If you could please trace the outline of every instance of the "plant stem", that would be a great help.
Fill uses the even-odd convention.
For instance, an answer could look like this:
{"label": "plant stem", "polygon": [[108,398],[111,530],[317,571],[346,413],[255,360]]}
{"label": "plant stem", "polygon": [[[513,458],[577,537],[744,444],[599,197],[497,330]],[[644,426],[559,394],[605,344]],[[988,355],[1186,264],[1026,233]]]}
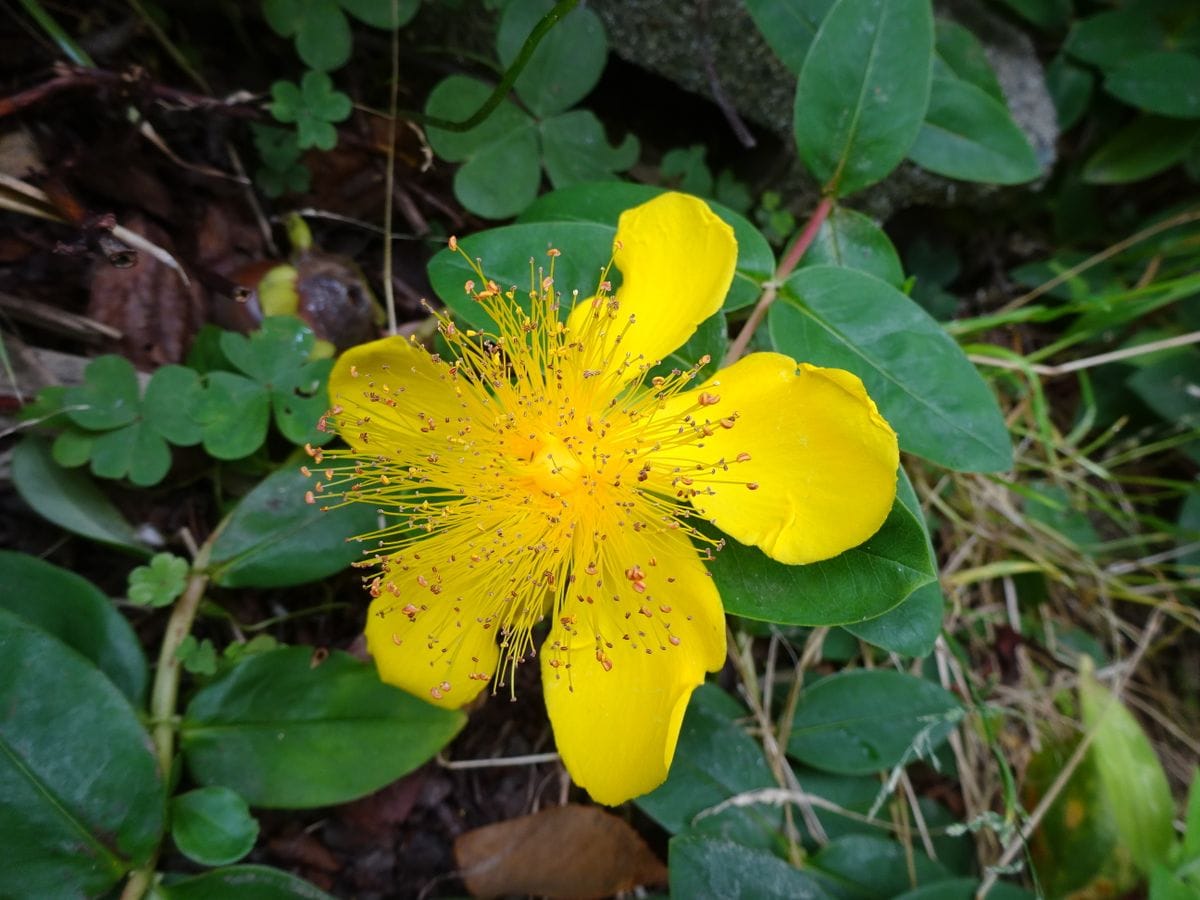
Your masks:
{"label": "plant stem", "polygon": [[773,278],[764,284],[764,289],[751,314],[736,337],[731,343],[722,365],[727,366],[739,359],[745,352],[753,335],[765,317],[768,309],[775,299],[780,285],[796,268],[832,210],[835,200],[828,195],[821,200],[804,228],[780,263]]}
{"label": "plant stem", "polygon": [[[184,592],[174,605],[163,635],[150,701],[151,734],[164,783],[169,784],[174,756],[176,729],[175,716],[180,680],[180,663],[176,656],[180,646],[190,633],[209,580],[206,570],[212,543],[211,537],[196,553]],[[141,900],[152,884],[158,855],[157,851],[144,866],[132,872],[122,892],[120,900]]]}

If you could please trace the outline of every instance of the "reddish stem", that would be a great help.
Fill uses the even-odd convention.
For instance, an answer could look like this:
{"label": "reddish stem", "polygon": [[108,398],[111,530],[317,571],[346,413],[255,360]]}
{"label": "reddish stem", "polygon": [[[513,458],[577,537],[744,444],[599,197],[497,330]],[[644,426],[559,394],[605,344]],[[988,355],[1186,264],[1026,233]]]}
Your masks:
{"label": "reddish stem", "polygon": [[775,299],[780,285],[797,267],[832,210],[835,198],[823,197],[803,229],[781,261],[772,279],[765,283],[763,292],[747,320],[729,347],[723,365],[729,366],[743,355],[753,335],[765,317],[768,309]]}

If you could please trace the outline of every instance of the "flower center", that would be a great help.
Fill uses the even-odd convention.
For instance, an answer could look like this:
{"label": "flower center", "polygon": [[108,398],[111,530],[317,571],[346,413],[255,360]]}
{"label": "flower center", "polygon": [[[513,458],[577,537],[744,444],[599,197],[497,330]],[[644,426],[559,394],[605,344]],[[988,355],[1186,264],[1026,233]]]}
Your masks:
{"label": "flower center", "polygon": [[574,442],[552,433],[536,436],[529,444],[525,474],[534,489],[552,497],[557,497],[573,493],[590,481],[590,469],[571,447]]}

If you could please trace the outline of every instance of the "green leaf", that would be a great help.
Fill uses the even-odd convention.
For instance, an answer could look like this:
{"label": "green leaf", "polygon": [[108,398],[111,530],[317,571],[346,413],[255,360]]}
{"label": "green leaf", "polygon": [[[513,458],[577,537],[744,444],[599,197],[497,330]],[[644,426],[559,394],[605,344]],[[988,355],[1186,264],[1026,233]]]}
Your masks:
{"label": "green leaf", "polygon": [[164,788],[148,738],[128,700],[85,659],[46,632],[5,611],[0,611],[0,842],[4,847],[4,865],[0,867],[0,895],[27,897],[102,895],[130,869],[147,863],[157,848],[163,828]]}
{"label": "green leaf", "polygon": [[682,192],[700,196],[710,196],[713,189],[713,176],[705,160],[707,150],[703,144],[693,144],[685,148],[683,147],[673,149],[664,153],[660,162],[660,178],[666,185]]}
{"label": "green leaf", "polygon": [[1131,5],[1126,8],[1102,12],[1074,22],[1064,47],[1065,51],[1078,60],[1096,65],[1105,70],[1116,68],[1132,58],[1155,50],[1164,49],[1166,40],[1163,30],[1147,9]]}
{"label": "green leaf", "polygon": [[648,377],[661,376],[665,377],[674,369],[685,371],[698,363],[703,357],[708,356],[711,360],[699,369],[698,382],[712,376],[716,371],[728,347],[729,342],[727,321],[724,312],[719,311],[701,323],[691,337],[681,346],[664,358],[660,364],[648,373]]}
{"label": "green leaf", "polygon": [[1051,62],[1046,70],[1046,82],[1057,112],[1057,117],[1060,130],[1066,131],[1078,123],[1087,110],[1092,94],[1094,79],[1092,74],[1089,70],[1071,63],[1064,54],[1060,53]]}
{"label": "green leaf", "polygon": [[1135,57],[1108,73],[1105,83],[1106,91],[1141,110],[1166,116],[1192,119],[1200,118],[1200,58],[1188,53],[1176,51],[1157,51]]}
{"label": "green leaf", "polygon": [[392,30],[408,24],[415,15],[419,7],[419,0],[382,0],[338,0],[339,5],[348,13],[363,22],[376,28]]}
{"label": "green leaf", "polygon": [[12,458],[12,478],[14,487],[26,503],[41,516],[67,530],[99,542],[114,545],[141,555],[149,555],[149,551],[138,539],[134,529],[84,472],[64,469],[55,464],[44,441],[28,436],[14,448]]}
{"label": "green leaf", "polygon": [[265,0],[264,13],[271,27],[282,36],[294,36],[297,52],[303,62],[311,69],[324,71],[338,68],[346,63],[351,56],[352,38],[349,25],[337,2],[329,0]]}
{"label": "green leaf", "polygon": [[982,45],[972,32],[958,23],[944,19],[936,19],[935,24],[935,40],[936,52],[934,77],[942,76],[967,82],[1003,104],[1006,98]]}
{"label": "green leaf", "polygon": [[266,440],[270,400],[268,392],[263,386],[248,378],[230,372],[214,371],[205,376],[204,392],[197,406],[195,415],[202,428],[204,449],[209,455],[222,460],[240,459],[257,450]]}
{"label": "green leaf", "polygon": [[[503,101],[480,125],[462,134],[429,127],[426,134],[434,152],[447,161],[465,163],[455,174],[454,185],[455,195],[464,206],[482,216],[498,219],[514,216],[530,204],[536,195],[541,178],[536,125],[530,117],[509,101]],[[492,87],[476,80],[456,75],[441,81],[428,96],[425,109],[426,114],[454,121],[465,121],[481,107],[492,91]]]}
{"label": "green leaf", "polygon": [[794,133],[800,157],[827,192],[841,198],[883,179],[905,158],[920,129],[929,100],[933,45],[933,21],[929,0],[838,0],[823,22],[803,64],[795,99]]}
{"label": "green leaf", "polygon": [[215,675],[217,670],[217,659],[215,647],[210,639],[199,641],[192,635],[187,635],[176,650],[175,657],[187,672],[198,675],[209,676]]}
{"label": "green leaf", "polygon": [[769,852],[744,846],[728,840],[689,833],[672,837],[669,846],[669,875],[671,896],[683,898],[720,898],[724,900],[827,900],[831,896],[823,890],[820,882],[808,873],[796,868]]}
{"label": "green leaf", "polygon": [[[272,85],[272,113],[278,121],[297,124],[297,146],[302,149],[315,148],[328,151],[337,145],[337,132],[330,123],[345,121],[352,111],[352,103],[348,96],[334,89],[331,77],[324,71],[309,70],[304,76],[299,87],[290,82],[278,81]],[[336,6],[331,7],[344,24],[345,18]]]}
{"label": "green leaf", "polygon": [[936,576],[927,551],[925,534],[919,521],[898,500],[880,530],[863,544],[824,562],[791,566],[772,561],[761,550],[730,540],[709,565],[727,612],[755,620],[794,625],[835,625],[859,622],[880,616]]}
{"label": "green leaf", "polygon": [[134,705],[141,705],[147,681],[147,665],[139,640],[127,621],[97,587],[79,575],[28,555],[0,549],[0,607],[55,637],[95,664]]}
{"label": "green leaf", "polygon": [[609,146],[603,125],[592,112],[585,110],[573,110],[544,120],[540,126],[544,166],[552,184],[557,188],[579,183],[612,178],[614,173],[626,170],[637,161],[639,146],[637,138],[629,133],[618,147]]}
{"label": "green leaf", "polygon": [[[350,538],[373,531],[378,527],[375,509],[364,503],[352,503],[323,513],[318,505],[306,503],[305,493],[314,489],[314,481],[308,479],[296,468],[285,466],[270,475],[241,500],[223,523],[211,551],[209,573],[216,584],[225,587],[280,587],[315,581],[340,571],[362,557],[361,545]],[[320,479],[323,473],[314,473],[314,479]]]}
{"label": "green leaf", "polygon": [[[577,7],[560,20],[543,37],[513,87],[523,103],[537,116],[544,117],[567,110],[585,97],[598,82],[607,59],[607,36],[599,16],[588,7]],[[533,28],[554,6],[554,0],[512,0],[505,5],[498,28],[495,46],[502,65],[506,68],[512,64]]]}
{"label": "green leaf", "polygon": [[767,320],[774,345],[797,360],[850,370],[862,378],[872,398],[899,435],[901,448],[949,468],[964,471],[1001,471],[1012,467],[1009,435],[993,394],[974,367],[946,332],[910,298],[876,278],[853,270],[818,266],[800,270],[788,279]]}
{"label": "green leaf", "polygon": [[[940,586],[935,579],[917,588],[898,605],[881,616],[859,623],[843,626],[853,635],[885,650],[911,657],[924,657],[930,653],[941,630],[944,607],[944,600]],[[921,525],[925,539],[930,571],[937,573],[936,558],[918,499],[907,475],[902,468],[898,485],[897,498]]]}
{"label": "green leaf", "polygon": [[1193,768],[1192,777],[1188,797],[1185,824],[1185,830],[1181,847],[1181,862],[1185,864],[1200,861],[1200,768]]}
{"label": "green leaf", "polygon": [[888,769],[919,759],[926,759],[948,737],[962,717],[962,707],[954,696],[935,683],[897,671],[882,670],[849,670],[825,678],[805,688],[795,713],[788,743],[788,754],[814,768],[839,774],[866,774]]}
{"label": "green leaf", "polygon": [[1072,0],[998,0],[1043,31],[1058,33],[1062,31],[1070,21],[1072,14]]}
{"label": "green leaf", "polygon": [[113,479],[127,477],[133,484],[144,487],[156,484],[166,476],[171,467],[171,454],[168,445],[161,436],[142,421],[137,421],[127,426],[101,434],[95,440],[92,447],[91,470],[96,476]]}
{"label": "green leaf", "polygon": [[782,818],[781,809],[768,804],[746,805],[732,804],[720,813],[700,815],[732,798],[757,790],[774,788],[776,784],[758,743],[736,721],[747,714],[743,706],[715,685],[705,684],[696,690],[689,703],[667,781],[658,788],[634,801],[642,810],[672,834],[686,831],[734,840],[741,844],[768,849],[774,845]]}
{"label": "green leaf", "polygon": [[331,896],[310,883],[281,870],[259,865],[245,865],[218,869],[184,879],[160,884],[155,891],[166,900],[335,900]]}
{"label": "green leaf", "polygon": [[316,666],[309,648],[291,647],[247,657],[196,695],[188,707],[181,726],[181,743],[187,767],[198,784],[231,786],[252,805],[273,808],[302,808],[343,803],[375,791],[425,762],[446,744],[466,721],[462,712],[437,708],[380,681],[374,669],[337,650]]}
{"label": "green leaf", "polygon": [[1018,184],[1037,178],[1041,170],[1031,146],[1002,103],[967,81],[934,77],[926,119],[909,153],[910,158],[925,169],[951,178],[999,184]]}
{"label": "green leaf", "polygon": [[[546,222],[582,222],[600,224],[610,229],[614,238],[620,213],[646,202],[664,192],[662,188],[622,182],[598,182],[591,184],[576,185],[542,195],[520,215],[519,223]],[[724,305],[727,312],[742,308],[755,302],[761,292],[763,282],[774,276],[775,260],[769,242],[749,220],[724,206],[710,202],[713,212],[733,228],[738,245],[738,259],[734,280]],[[587,290],[593,288],[595,279],[591,274],[610,260],[612,238],[591,267],[581,269],[589,274]],[[526,273],[518,284],[528,283],[527,268]],[[533,255],[536,249],[526,250],[526,256]],[[461,291],[461,280],[454,290]]]}
{"label": "green leaf", "polygon": [[897,252],[887,235],[870,217],[846,207],[836,206],[821,226],[815,239],[802,259],[801,266],[828,265],[859,270],[875,276],[899,289],[904,283],[904,274]]}
{"label": "green leaf", "polygon": [[179,850],[191,860],[205,866],[227,865],[242,858],[254,847],[259,831],[259,824],[250,813],[245,800],[234,791],[219,786],[196,789],[172,798],[170,808],[172,838]]}
{"label": "green leaf", "polygon": [[95,358],[84,370],[84,384],[66,389],[63,401],[68,410],[67,415],[76,424],[88,430],[104,431],[121,427],[134,421],[138,414],[140,393],[136,371],[128,360],[121,356],[108,355]]}
{"label": "green leaf", "polygon": [[137,605],[160,607],[169,605],[184,592],[190,567],[187,561],[170,553],[157,553],[147,565],[137,567],[129,573],[128,599]]}
{"label": "green leaf", "polygon": [[1093,678],[1089,668],[1081,673],[1079,688],[1081,716],[1085,728],[1095,732],[1090,750],[1122,844],[1127,847],[1134,863],[1142,873],[1148,873],[1157,864],[1165,864],[1174,839],[1173,819],[1174,803],[1164,770],[1151,744],[1135,718],[1123,704]]}
{"label": "green leaf", "polygon": [[[968,878],[956,878],[937,882],[913,889],[897,896],[895,900],[975,900],[982,882]],[[986,895],[990,900],[1034,900],[1034,895],[1009,882],[995,882]]]}
{"label": "green leaf", "polygon": [[55,463],[65,468],[74,468],[79,467],[87,463],[91,457],[97,434],[72,426],[68,426],[56,436],[51,446],[51,455]]}
{"label": "green leaf", "polygon": [[329,374],[333,366],[333,359],[323,359],[314,361],[289,373],[272,386],[271,399],[276,425],[282,435],[298,447],[307,443],[318,446],[326,443],[332,439],[334,433],[321,431],[316,427],[329,406],[326,390]]}
{"label": "green leaf", "polygon": [[1141,116],[1109,138],[1089,159],[1083,169],[1084,181],[1096,184],[1121,184],[1137,181],[1159,173],[1182,161],[1200,138],[1200,123],[1152,116]]}
{"label": "green leaf", "polygon": [[745,6],[762,35],[780,60],[795,74],[800,75],[805,58],[823,20],[833,5],[834,0],[745,0]]}
{"label": "green leaf", "polygon": [[202,388],[198,374],[194,369],[177,365],[165,365],[156,370],[146,388],[142,403],[142,415],[145,423],[173,445],[192,446],[200,443],[204,432],[194,416],[202,394]]}
{"label": "green leaf", "polygon": [[847,835],[828,844],[812,857],[810,863],[813,870],[830,878],[831,885],[841,896],[893,898],[913,886],[913,876],[917,884],[944,880],[951,873],[919,850],[913,850],[910,859],[901,843],[875,835]]}

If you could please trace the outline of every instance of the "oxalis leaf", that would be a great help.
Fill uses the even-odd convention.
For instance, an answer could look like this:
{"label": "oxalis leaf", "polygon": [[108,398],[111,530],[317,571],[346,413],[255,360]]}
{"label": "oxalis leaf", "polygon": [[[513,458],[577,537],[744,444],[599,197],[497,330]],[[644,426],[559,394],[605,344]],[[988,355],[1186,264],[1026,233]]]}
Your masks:
{"label": "oxalis leaf", "polygon": [[800,361],[850,370],[862,378],[872,398],[898,434],[901,448],[952,469],[963,471],[999,471],[1012,467],[1012,453],[1007,429],[993,393],[959,347],[919,305],[888,284],[862,272],[826,266],[801,269],[786,282],[767,319],[774,347]]}

